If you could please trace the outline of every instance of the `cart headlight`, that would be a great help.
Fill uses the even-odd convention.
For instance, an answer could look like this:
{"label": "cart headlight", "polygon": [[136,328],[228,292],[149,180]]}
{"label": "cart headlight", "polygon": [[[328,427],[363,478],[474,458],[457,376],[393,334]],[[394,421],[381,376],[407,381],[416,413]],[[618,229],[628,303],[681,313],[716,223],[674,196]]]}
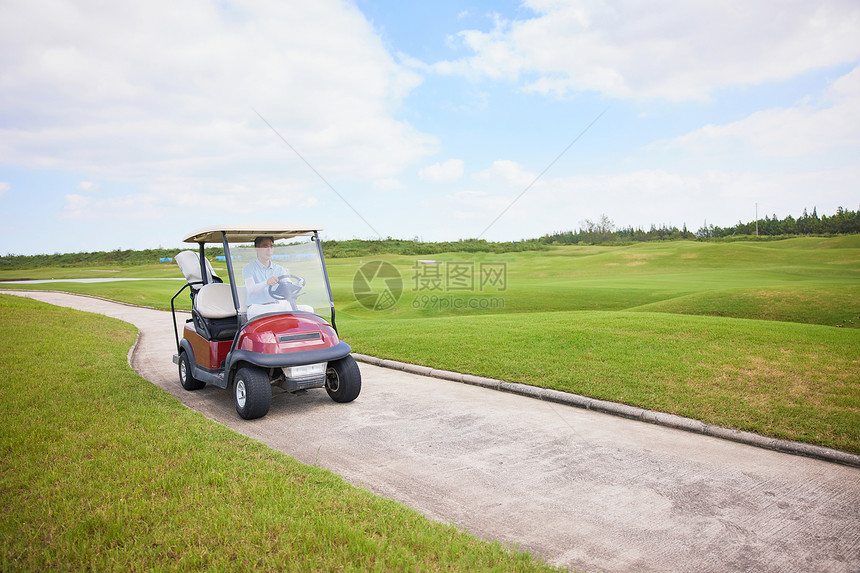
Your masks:
{"label": "cart headlight", "polygon": [[313,364],[296,366],[282,368],[286,379],[297,379],[321,376],[325,374],[327,366],[327,362]]}

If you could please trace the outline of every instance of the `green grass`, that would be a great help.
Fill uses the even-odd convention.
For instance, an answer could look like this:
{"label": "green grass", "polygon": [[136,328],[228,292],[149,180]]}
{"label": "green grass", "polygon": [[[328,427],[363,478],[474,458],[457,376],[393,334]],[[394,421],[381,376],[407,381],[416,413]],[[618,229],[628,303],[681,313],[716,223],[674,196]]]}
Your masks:
{"label": "green grass", "polygon": [[[328,264],[341,335],[359,352],[436,367],[558,389],[692,417],[708,423],[860,452],[860,235],[827,238],[809,237],[763,242],[748,241],[708,243],[685,241],[618,246],[558,247],[527,253],[449,253],[420,257],[389,255],[359,259],[329,259]],[[505,288],[429,291],[416,287],[416,261],[421,257],[445,263],[506,264]],[[352,295],[352,280],[360,264],[381,259],[396,265],[405,280],[400,303],[383,313],[362,308]],[[178,283],[155,281],[143,283],[119,283],[115,286],[62,284],[59,288],[167,308]],[[154,265],[145,269],[124,269],[128,276],[180,276],[172,265]],[[423,304],[431,299],[487,302],[483,309]],[[39,272],[61,273],[63,269],[43,269]]]}
{"label": "green grass", "polygon": [[[414,290],[415,265],[418,258],[431,258],[440,262],[504,263],[507,269],[506,291],[498,292],[488,287],[483,293],[463,293],[504,299],[504,313],[520,313],[583,310],[639,310],[677,314],[702,314],[860,328],[860,234],[830,238],[799,238],[766,242],[705,243],[689,241],[594,247],[554,247],[543,251],[500,254],[476,253],[450,253],[421,257],[386,255],[367,258],[328,259],[329,271],[338,312],[345,316],[378,319],[380,313],[363,309],[352,296],[352,280],[362,261],[384,260],[396,265],[404,280],[404,292],[399,304],[384,318],[408,318],[496,313],[500,309],[414,309],[415,298],[428,293]],[[182,284],[172,280],[97,284],[59,283],[25,286],[0,284],[0,288],[54,289],[87,294],[169,310],[170,299]],[[182,278],[175,263],[103,269],[43,268],[0,272],[0,280],[91,277]],[[183,295],[177,300],[184,305],[188,298]],[[226,277],[226,270],[215,270]]]}
{"label": "green grass", "polygon": [[[855,327],[860,325],[860,235],[827,239],[804,238],[764,243],[703,243],[688,241],[640,244],[623,247],[559,247],[546,251],[498,255],[453,253],[431,257],[439,262],[504,263],[507,269],[506,290],[499,292],[489,287],[480,293],[462,293],[504,299],[504,313],[520,313],[586,310],[640,310],[682,314],[700,314]],[[415,291],[415,258],[386,256],[373,259],[390,261],[402,272],[405,290],[399,304],[384,318],[411,318],[449,315],[498,313],[498,309],[476,310],[415,309],[415,298],[428,294],[456,294],[460,293]],[[352,279],[360,260],[338,259],[330,262],[331,281],[340,313],[358,318],[379,319],[379,313],[363,309],[352,297]]]}
{"label": "green grass", "polygon": [[860,453],[860,331],[823,326],[697,316],[677,316],[645,312],[568,311],[562,312],[412,319],[404,319],[394,324],[389,320],[351,320],[342,322],[340,329],[355,351],[391,359],[566,391],[699,419],[703,422]]}
{"label": "green grass", "polygon": [[[766,242],[699,243],[690,241],[639,244],[621,247],[567,247],[538,252],[497,255],[452,253],[430,257],[439,262],[506,263],[506,289],[467,293],[415,291],[414,257],[376,257],[396,265],[405,280],[402,300],[394,309],[383,313],[365,310],[351,297],[351,281],[359,260],[337,259],[330,270],[336,300],[342,301],[338,316],[340,330],[357,351],[381,357],[567,391],[695,418],[708,423],[860,453],[860,273],[860,235],[831,238],[803,238]],[[414,308],[428,296],[503,300],[503,309]]]}
{"label": "green grass", "polygon": [[[0,294],[3,288],[15,289],[22,288],[29,290],[56,290],[99,297],[137,305],[165,310],[170,310],[170,300],[184,283],[177,281],[135,281],[133,282],[86,283],[65,282],[61,283],[48,283],[28,285],[4,285],[0,282]],[[190,300],[187,290],[176,299],[176,308],[190,311]]]}
{"label": "green grass", "polygon": [[[183,277],[175,263],[157,264],[106,268],[48,267],[9,271],[0,271],[0,292],[5,288],[14,289],[25,288],[29,290],[56,290],[96,296],[143,306],[169,310],[171,298],[185,283],[177,280],[156,280],[121,282],[87,283],[64,282],[60,283],[43,283],[28,285],[8,284],[2,281],[21,280],[25,279],[36,280],[135,278],[158,279],[178,279]],[[187,293],[177,298],[178,308],[190,309]],[[219,271],[226,275],[227,271]]]}
{"label": "green grass", "polygon": [[134,373],[126,363],[126,353],[136,334],[132,326],[120,321],[8,296],[0,296],[0,477],[0,571],[153,570],[198,570],[387,571],[396,570],[533,571],[550,569],[525,554],[476,539],[448,525],[431,522],[414,511],[350,485],[332,473],[297,461],[203,417]]}

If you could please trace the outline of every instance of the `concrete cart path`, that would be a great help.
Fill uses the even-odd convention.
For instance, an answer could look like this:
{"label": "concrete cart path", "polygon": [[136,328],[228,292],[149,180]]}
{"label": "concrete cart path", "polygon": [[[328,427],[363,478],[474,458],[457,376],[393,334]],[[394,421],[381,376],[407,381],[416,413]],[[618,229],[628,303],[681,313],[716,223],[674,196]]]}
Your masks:
{"label": "concrete cart path", "polygon": [[860,571],[860,469],[795,456],[521,396],[362,364],[363,390],[357,401],[345,405],[332,402],[322,389],[294,395],[276,391],[270,413],[263,419],[246,423],[236,416],[230,392],[207,387],[194,393],[181,390],[171,358],[175,348],[171,314],[80,296],[32,291],[15,293],[55,304],[113,316],[136,325],[141,333],[131,363],[140,375],[211,418],[303,461],[330,469],[355,484],[415,508],[434,519],[454,523],[480,537],[516,544],[554,564],[600,571]]}

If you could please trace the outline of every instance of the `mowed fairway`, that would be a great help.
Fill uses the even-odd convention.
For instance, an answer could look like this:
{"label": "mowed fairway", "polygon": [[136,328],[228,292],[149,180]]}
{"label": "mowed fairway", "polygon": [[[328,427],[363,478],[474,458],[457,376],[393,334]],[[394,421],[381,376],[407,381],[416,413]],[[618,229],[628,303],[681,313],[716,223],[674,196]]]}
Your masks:
{"label": "mowed fairway", "polygon": [[[443,270],[456,263],[506,263],[505,290],[489,287],[471,292],[421,288],[426,270],[411,257],[376,257],[398,266],[405,283],[399,305],[385,311],[366,310],[356,302],[342,306],[339,316],[341,332],[357,351],[381,357],[567,391],[695,418],[713,424],[860,452],[860,282],[860,236],[829,238],[804,238],[767,242],[700,243],[696,242],[647,243],[623,247],[563,247],[540,252],[494,255],[455,253],[432,257]],[[358,261],[332,260],[336,301],[348,300]]]}
{"label": "mowed fairway", "polygon": [[175,397],[139,377],[127,363],[126,354],[135,337],[135,327],[121,321],[10,296],[0,296],[0,465],[0,571],[255,571],[552,571],[531,556],[493,543],[481,541],[450,525],[431,522],[417,512],[353,486],[327,470],[299,463],[293,458],[235,432],[182,405]]}
{"label": "mowed fairway", "polygon": [[[428,256],[383,256],[328,260],[340,334],[357,352],[440,368],[563,390],[695,418],[708,423],[860,453],[860,235],[829,238],[799,238],[776,241],[697,242],[685,241],[613,246],[552,247],[543,251],[504,254],[456,253]],[[360,266],[371,261],[388,261],[399,270],[404,286],[397,305],[382,311],[363,308],[353,296],[353,280]],[[174,281],[126,283],[39,285],[164,308],[179,285]],[[144,268],[101,269],[84,273],[79,269],[38,269],[14,274],[34,278],[96,276],[120,276],[180,277],[174,265],[155,265]],[[504,280],[481,285],[481,267],[504,270]],[[386,288],[382,281],[373,281],[374,289]],[[3,272],[0,278],[13,278],[12,272]]]}

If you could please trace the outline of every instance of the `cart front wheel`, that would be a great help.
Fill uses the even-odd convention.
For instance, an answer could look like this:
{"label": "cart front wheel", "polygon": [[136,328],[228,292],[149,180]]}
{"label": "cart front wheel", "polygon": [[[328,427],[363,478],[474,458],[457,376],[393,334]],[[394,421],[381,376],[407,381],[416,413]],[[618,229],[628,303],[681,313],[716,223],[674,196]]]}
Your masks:
{"label": "cart front wheel", "polygon": [[357,398],[361,390],[361,374],[355,359],[350,355],[339,360],[330,362],[327,369],[325,387],[328,394],[334,401],[342,403],[351,402]]}
{"label": "cart front wheel", "polygon": [[262,369],[254,367],[244,367],[239,369],[235,377],[233,388],[234,392],[234,401],[237,413],[244,419],[256,419],[264,416],[269,412],[272,395],[271,384],[266,373]]}

